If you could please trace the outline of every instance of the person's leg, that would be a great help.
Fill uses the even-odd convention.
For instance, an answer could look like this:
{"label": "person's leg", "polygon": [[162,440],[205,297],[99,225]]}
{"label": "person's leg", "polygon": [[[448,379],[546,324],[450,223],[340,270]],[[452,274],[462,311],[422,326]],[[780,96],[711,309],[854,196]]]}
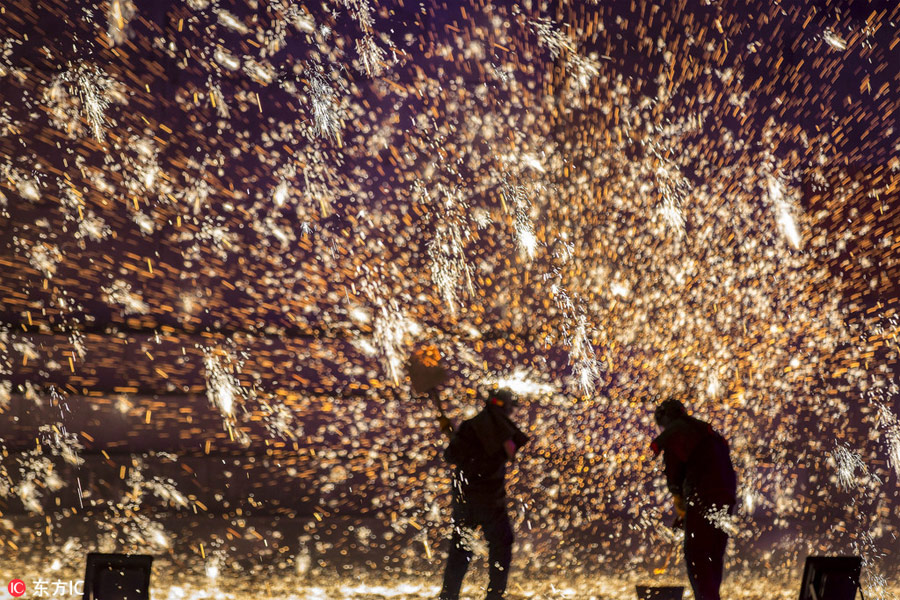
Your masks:
{"label": "person's leg", "polygon": [[514,537],[512,528],[505,505],[491,508],[487,514],[485,520],[481,523],[489,549],[489,581],[486,600],[501,600],[507,586],[512,554],[512,546]]}
{"label": "person's leg", "polygon": [[723,560],[728,538],[726,533],[709,521],[701,509],[689,509],[685,519],[685,538],[684,547],[687,572],[694,594],[695,600],[720,600],[720,587],[723,576]]}
{"label": "person's leg", "polygon": [[439,596],[440,600],[458,600],[463,580],[467,571],[473,552],[467,547],[467,543],[462,534],[462,528],[472,526],[466,510],[459,506],[454,506],[453,527],[441,591]]}
{"label": "person's leg", "polygon": [[698,590],[698,576],[696,564],[699,551],[696,533],[696,525],[690,513],[685,515],[684,520],[684,542],[683,546],[687,575],[696,600],[702,600]]}
{"label": "person's leg", "polygon": [[[724,558],[728,541],[728,534],[718,525],[713,521],[708,518],[703,520],[708,528],[707,541],[708,539],[709,571],[708,578],[710,589],[714,591],[714,598],[718,599],[721,585],[724,573]],[[729,506],[726,512],[730,515],[733,510],[733,506]]]}

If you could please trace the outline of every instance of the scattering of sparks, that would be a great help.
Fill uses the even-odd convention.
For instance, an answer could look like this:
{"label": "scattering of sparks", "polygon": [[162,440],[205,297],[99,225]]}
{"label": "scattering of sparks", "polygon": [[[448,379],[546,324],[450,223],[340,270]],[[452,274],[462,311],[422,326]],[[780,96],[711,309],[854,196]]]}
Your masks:
{"label": "scattering of sparks", "polygon": [[[610,563],[659,580],[682,575],[662,468],[648,453],[654,402],[676,396],[728,438],[741,484],[737,509],[707,515],[731,536],[733,598],[787,597],[807,553],[863,555],[865,597],[894,598],[900,439],[897,402],[900,148],[896,81],[897,11],[819,10],[754,0],[749,28],[746,2],[689,3],[665,14],[650,2],[381,2],[346,0],[225,3],[219,0],[15,2],[0,13],[0,225],[6,233],[0,264],[0,532],[0,563],[49,556],[53,574],[73,571],[90,551],[154,553],[167,583],[160,598],[414,598],[435,596],[450,522],[444,443],[433,417],[442,410],[456,423],[479,410],[483,386],[505,386],[528,399],[515,416],[533,436],[508,472],[516,545],[512,596],[526,598],[626,597],[641,580],[594,573]],[[449,377],[427,400],[415,395],[404,367],[414,347],[433,344]],[[289,573],[256,589],[237,591],[265,566]],[[479,559],[488,552],[479,533],[465,534]],[[96,523],[94,534],[68,534],[86,522]],[[329,568],[367,565],[335,578]]]}

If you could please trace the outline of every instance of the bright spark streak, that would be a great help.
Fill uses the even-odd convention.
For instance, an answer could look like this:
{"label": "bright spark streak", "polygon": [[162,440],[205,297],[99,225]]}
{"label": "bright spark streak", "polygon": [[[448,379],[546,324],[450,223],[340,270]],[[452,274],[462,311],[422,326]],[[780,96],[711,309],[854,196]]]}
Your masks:
{"label": "bright spark streak", "polygon": [[513,393],[523,395],[536,395],[554,392],[555,390],[554,386],[536,381],[528,378],[528,374],[522,370],[516,370],[512,374],[492,379],[485,380],[489,384],[496,384],[498,387],[510,389]]}
{"label": "bright spark streak", "polygon": [[846,50],[847,46],[846,40],[837,34],[830,30],[827,30],[823,36],[825,41],[832,47],[838,50]]}

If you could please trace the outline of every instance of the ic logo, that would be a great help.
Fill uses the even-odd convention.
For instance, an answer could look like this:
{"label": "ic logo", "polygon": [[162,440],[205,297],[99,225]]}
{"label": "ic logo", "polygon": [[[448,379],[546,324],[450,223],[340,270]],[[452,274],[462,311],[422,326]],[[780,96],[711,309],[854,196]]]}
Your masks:
{"label": "ic logo", "polygon": [[13,579],[8,585],[8,591],[12,596],[17,598],[21,596],[25,593],[26,589],[25,582],[19,579]]}

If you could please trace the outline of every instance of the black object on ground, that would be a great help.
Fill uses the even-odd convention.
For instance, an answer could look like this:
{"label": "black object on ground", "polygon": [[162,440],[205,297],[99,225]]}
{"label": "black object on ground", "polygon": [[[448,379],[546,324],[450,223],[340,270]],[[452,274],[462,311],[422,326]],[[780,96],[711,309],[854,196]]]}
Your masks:
{"label": "black object on ground", "polygon": [[684,593],[684,586],[643,586],[637,585],[636,589],[638,600],[682,600]]}
{"label": "black object on ground", "polygon": [[149,600],[150,596],[149,592],[152,557],[147,555],[132,555],[89,553],[87,559],[82,600]]}
{"label": "black object on ground", "polygon": [[799,600],[854,600],[858,590],[862,564],[860,556],[809,556],[806,560],[801,586]]}

